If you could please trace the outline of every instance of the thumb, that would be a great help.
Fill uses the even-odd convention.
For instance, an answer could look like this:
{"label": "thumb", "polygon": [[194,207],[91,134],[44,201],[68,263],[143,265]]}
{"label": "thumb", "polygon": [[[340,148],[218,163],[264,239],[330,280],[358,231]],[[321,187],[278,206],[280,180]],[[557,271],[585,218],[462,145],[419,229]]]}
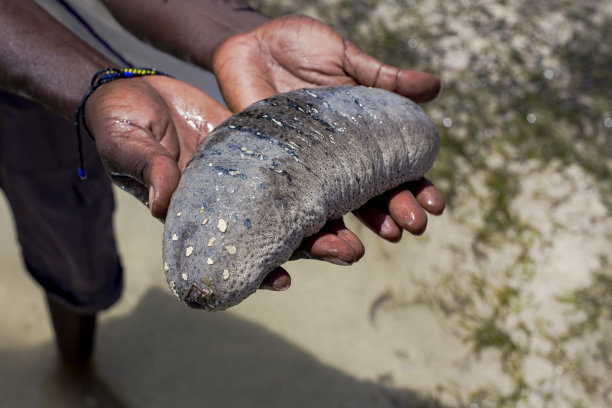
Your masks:
{"label": "thumb", "polygon": [[147,158],[143,174],[144,184],[149,187],[148,203],[151,214],[156,218],[164,221],[172,195],[178,185],[181,175],[176,160],[165,154],[161,154]]}
{"label": "thumb", "polygon": [[404,70],[385,64],[372,57],[347,40],[345,40],[344,70],[358,83],[364,85],[388,90],[397,93],[410,99],[416,102],[426,102],[436,97],[440,90],[441,86],[439,78],[434,75],[420,71]]}
{"label": "thumb", "polygon": [[101,158],[111,179],[123,190],[131,194],[148,206],[153,216],[159,219],[165,218],[171,197],[178,184],[181,175],[176,158],[154,138],[145,132],[138,128],[115,137],[110,137],[105,140],[103,136],[95,140]]}

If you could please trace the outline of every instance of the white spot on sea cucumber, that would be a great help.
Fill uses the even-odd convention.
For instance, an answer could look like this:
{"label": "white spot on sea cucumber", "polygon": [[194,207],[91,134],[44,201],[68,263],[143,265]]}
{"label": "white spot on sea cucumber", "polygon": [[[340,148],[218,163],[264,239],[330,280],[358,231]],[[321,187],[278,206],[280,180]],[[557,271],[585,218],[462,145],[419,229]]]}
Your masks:
{"label": "white spot on sea cucumber", "polygon": [[219,219],[219,221],[217,227],[221,232],[225,232],[227,227],[227,222],[223,219]]}
{"label": "white spot on sea cucumber", "polygon": [[186,249],[186,256],[188,257],[192,254],[193,250],[193,246],[188,246]]}
{"label": "white spot on sea cucumber", "polygon": [[181,212],[179,212],[175,215],[178,217],[182,216],[181,215]]}
{"label": "white spot on sea cucumber", "polygon": [[178,239],[178,237],[176,233],[172,235],[172,239],[173,241],[177,241]]}
{"label": "white spot on sea cucumber", "polygon": [[281,126],[283,126],[282,122],[279,121],[275,119],[272,119],[273,122],[279,126],[283,127]]}
{"label": "white spot on sea cucumber", "polygon": [[182,273],[181,276],[181,278],[185,281],[189,280],[188,279],[188,275],[186,273]]}
{"label": "white spot on sea cucumber", "polygon": [[223,272],[223,280],[227,280],[229,277],[229,270],[225,269]]}
{"label": "white spot on sea cucumber", "polygon": [[215,262],[210,258],[207,259],[207,264],[210,265],[211,265]]}
{"label": "white spot on sea cucumber", "polygon": [[174,289],[176,285],[177,284],[173,281],[170,281],[169,284],[170,288]]}
{"label": "white spot on sea cucumber", "polygon": [[240,171],[236,170],[232,170],[228,171],[228,174],[234,176],[240,175],[241,174]]}
{"label": "white spot on sea cucumber", "polygon": [[214,243],[214,242],[216,239],[215,237],[211,237],[208,242],[207,246],[210,247],[212,247]]}
{"label": "white spot on sea cucumber", "polygon": [[229,125],[228,127],[231,129],[235,129],[237,127],[234,125]]}
{"label": "white spot on sea cucumber", "polygon": [[164,263],[164,271],[168,271],[169,270],[169,266],[168,263]]}
{"label": "white spot on sea cucumber", "polygon": [[212,167],[213,165],[212,161],[211,163],[208,164],[209,167]]}
{"label": "white spot on sea cucumber", "polygon": [[242,146],[241,151],[243,151],[245,153],[249,154],[253,154],[253,151],[248,149],[249,148],[243,147]]}
{"label": "white spot on sea cucumber", "polygon": [[200,214],[204,213],[205,209],[204,205],[203,207],[202,205],[200,209]]}
{"label": "white spot on sea cucumber", "polygon": [[329,108],[329,104],[327,102],[323,101],[323,105],[327,108]]}
{"label": "white spot on sea cucumber", "polygon": [[318,96],[318,95],[308,90],[304,91],[311,96],[317,98]]}
{"label": "white spot on sea cucumber", "polygon": [[203,225],[207,224],[210,219],[211,218],[205,218],[202,223],[202,225]]}
{"label": "white spot on sea cucumber", "polygon": [[231,256],[232,255],[236,253],[236,247],[231,245],[227,246],[225,248]]}

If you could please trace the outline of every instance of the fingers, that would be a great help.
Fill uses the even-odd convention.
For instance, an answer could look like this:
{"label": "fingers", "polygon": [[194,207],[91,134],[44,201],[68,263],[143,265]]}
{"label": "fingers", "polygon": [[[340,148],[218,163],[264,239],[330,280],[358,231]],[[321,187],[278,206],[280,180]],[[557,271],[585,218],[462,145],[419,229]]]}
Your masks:
{"label": "fingers", "polygon": [[259,288],[268,290],[277,291],[283,291],[289,289],[291,282],[291,278],[287,271],[281,267],[277,267],[265,277]]}
{"label": "fingers", "polygon": [[312,236],[305,239],[301,246],[301,248],[307,251],[311,257],[333,263],[339,265],[349,265],[360,259],[365,254],[365,249],[362,243],[356,235],[346,227],[342,219],[327,222],[322,231]]}
{"label": "fingers", "polygon": [[391,242],[398,242],[401,238],[402,234],[402,230],[394,221],[388,212],[380,198],[376,198],[371,200],[353,213],[359,220],[380,237]]}
{"label": "fingers", "polygon": [[420,235],[424,233],[427,225],[427,215],[411,191],[408,188],[403,187],[393,190],[385,196],[386,205],[388,209],[389,214],[395,223],[401,228],[408,231],[414,235]]}
{"label": "fingers", "polygon": [[440,91],[441,87],[440,79],[436,76],[425,72],[409,70],[399,70],[396,68],[391,67],[396,73],[395,88],[391,90],[412,100],[418,103],[430,101],[436,97]]}
{"label": "fingers", "polygon": [[[339,265],[349,265],[361,258],[365,254],[365,249],[358,237],[347,228],[342,220],[332,220],[326,224],[322,231],[310,237],[306,238],[297,252],[307,253],[307,257],[322,260]],[[289,288],[291,284],[291,277],[282,267],[278,267],[267,275],[260,286],[260,289],[264,289],[276,291],[283,291]]]}
{"label": "fingers", "polygon": [[402,230],[392,218],[381,199],[382,198],[375,198],[353,212],[356,217],[371,230],[382,238],[391,242],[398,242],[401,238],[402,234]]}
{"label": "fingers", "polygon": [[401,238],[403,229],[414,235],[421,235],[425,231],[428,219],[426,211],[434,215],[440,215],[444,211],[445,203],[441,194],[429,180],[423,178],[419,180],[402,186],[390,191],[383,196],[375,198],[353,213],[369,228],[382,238],[392,242],[398,242]]}
{"label": "fingers", "polygon": [[[380,236],[392,242],[400,241],[404,229],[415,235],[420,235],[425,231],[427,224],[427,216],[426,211],[434,215],[441,215],[445,206],[444,198],[432,183],[426,177],[397,188],[388,193],[369,202],[353,213],[367,226]],[[341,265],[349,265],[358,260],[364,255],[365,249],[358,237],[346,227],[343,221],[339,219],[327,223],[322,231],[305,239],[297,252],[306,253],[308,258],[314,258]],[[280,291],[288,289],[291,283],[291,277],[282,267],[278,267],[266,276],[260,287],[262,289]]]}
{"label": "fingers", "polygon": [[423,178],[410,184],[410,189],[421,207],[431,214],[434,215],[441,215],[445,208],[445,201],[442,195],[433,184],[427,178]]}
{"label": "fingers", "polygon": [[392,66],[384,64],[360,50],[357,46],[345,40],[346,48],[344,65],[347,73],[351,76],[360,84],[389,90],[404,96],[416,102],[425,102],[431,100],[436,97],[442,87],[439,78],[434,75],[420,71],[402,70]]}

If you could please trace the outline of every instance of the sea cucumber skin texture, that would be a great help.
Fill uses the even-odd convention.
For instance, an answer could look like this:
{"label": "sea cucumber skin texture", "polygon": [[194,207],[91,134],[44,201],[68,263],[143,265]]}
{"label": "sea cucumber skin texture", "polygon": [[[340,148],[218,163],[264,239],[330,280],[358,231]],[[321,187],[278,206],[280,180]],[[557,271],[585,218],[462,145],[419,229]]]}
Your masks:
{"label": "sea cucumber skin texture", "polygon": [[405,182],[421,178],[432,166],[439,150],[439,137],[434,125],[418,105],[405,98],[381,89],[361,87],[332,87],[294,91],[277,95],[256,103],[227,119],[203,140],[190,160],[171,201],[165,224],[163,243],[164,270],[172,292],[188,306],[210,310],[222,310],[235,305],[256,291],[267,274],[288,260],[304,238],[318,232],[326,222],[362,206],[366,201]]}

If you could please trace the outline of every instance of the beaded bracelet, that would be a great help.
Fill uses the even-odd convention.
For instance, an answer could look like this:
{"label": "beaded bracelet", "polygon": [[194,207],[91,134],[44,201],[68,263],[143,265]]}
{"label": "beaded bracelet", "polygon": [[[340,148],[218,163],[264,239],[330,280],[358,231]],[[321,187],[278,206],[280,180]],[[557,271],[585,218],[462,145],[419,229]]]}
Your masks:
{"label": "beaded bracelet", "polygon": [[81,123],[89,136],[94,139],[87,125],[85,113],[85,104],[89,98],[97,88],[104,84],[118,79],[125,78],[138,77],[155,75],[172,76],[152,68],[108,68],[99,71],[92,77],[89,88],[77,108],[75,114],[75,124],[78,147],[79,161],[78,175],[81,180],[87,180],[87,174],[84,165],[81,130]]}

